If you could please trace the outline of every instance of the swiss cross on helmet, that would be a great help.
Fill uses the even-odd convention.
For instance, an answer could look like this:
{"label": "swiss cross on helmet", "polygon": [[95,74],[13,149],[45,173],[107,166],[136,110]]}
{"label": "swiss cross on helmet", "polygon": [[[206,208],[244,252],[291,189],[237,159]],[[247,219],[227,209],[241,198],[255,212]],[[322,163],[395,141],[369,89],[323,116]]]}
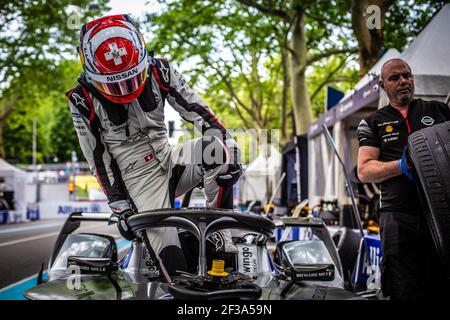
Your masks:
{"label": "swiss cross on helmet", "polygon": [[144,88],[147,77],[147,72],[149,65],[149,58],[142,35],[137,28],[131,18],[127,15],[114,15],[103,17],[83,25],[80,35],[80,45],[78,49],[87,80],[108,99],[113,102],[121,104],[129,103],[138,97]]}

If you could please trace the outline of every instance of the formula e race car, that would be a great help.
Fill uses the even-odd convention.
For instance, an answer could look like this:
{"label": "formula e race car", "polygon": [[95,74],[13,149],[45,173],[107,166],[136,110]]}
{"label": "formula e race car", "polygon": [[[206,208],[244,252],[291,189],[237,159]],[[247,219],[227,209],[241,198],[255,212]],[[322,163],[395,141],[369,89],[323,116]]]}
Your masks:
{"label": "formula e race car", "polygon": [[[138,214],[129,219],[129,224],[135,235],[127,254],[119,261],[116,242],[110,235],[74,233],[83,221],[97,221],[101,223],[113,223],[118,219],[106,213],[90,213],[74,212],[68,217],[55,244],[48,268],[48,279],[45,283],[40,276],[37,286],[23,293],[26,298],[39,300],[76,299],[98,299],[102,300],[127,299],[155,300],[182,299],[207,300],[228,299],[251,300],[295,300],[364,299],[361,295],[345,290],[340,259],[329,233],[322,220],[314,217],[282,219],[276,223],[281,228],[296,226],[302,233],[301,240],[274,243],[271,250],[270,240],[275,229],[274,221],[249,213],[240,213],[230,210],[203,208],[182,208],[178,209],[161,209]],[[168,276],[158,256],[153,252],[145,229],[171,226],[178,228],[182,250],[186,254],[189,272],[180,271],[174,276]],[[208,252],[208,236],[221,229],[231,229],[238,253],[224,254],[219,260]],[[192,260],[192,251],[196,257]]]}

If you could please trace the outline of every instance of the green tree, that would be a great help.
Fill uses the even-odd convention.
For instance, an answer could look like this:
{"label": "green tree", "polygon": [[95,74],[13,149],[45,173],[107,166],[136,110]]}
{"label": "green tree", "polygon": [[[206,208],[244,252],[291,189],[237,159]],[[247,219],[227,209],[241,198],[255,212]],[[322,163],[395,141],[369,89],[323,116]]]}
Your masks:
{"label": "green tree", "polygon": [[52,101],[51,108],[53,115],[53,120],[50,124],[48,135],[51,142],[52,155],[60,162],[71,161],[71,151],[76,151],[79,161],[83,161],[84,157],[80,147],[77,135],[73,124],[72,117],[69,110],[67,97],[64,93],[75,87],[77,83],[76,80],[83,69],[79,61],[71,60],[64,60],[59,64],[57,69],[58,78],[61,79],[57,89],[52,90]]}
{"label": "green tree", "polygon": [[[422,24],[442,5],[442,1],[400,1],[396,2],[389,0],[340,0],[324,1],[302,0],[237,0],[244,6],[240,8],[233,1],[203,2],[201,7],[191,1],[163,1],[167,4],[166,11],[154,20],[159,27],[164,30],[158,33],[160,39],[175,41],[176,45],[192,55],[197,49],[202,51],[202,55],[214,56],[221,48],[214,44],[213,38],[225,30],[229,34],[235,35],[250,26],[248,34],[253,35],[252,39],[257,39],[256,43],[264,42],[268,45],[281,45],[278,53],[288,52],[288,62],[284,66],[284,70],[288,70],[291,88],[291,96],[296,134],[305,134],[312,119],[310,92],[320,92],[323,83],[318,84],[318,88],[311,88],[308,82],[308,70],[320,61],[340,54],[351,55],[359,52],[360,75],[363,75],[380,57],[384,43],[383,38],[384,30],[394,31],[395,37],[386,42],[399,48],[406,43],[408,32],[420,30],[417,26]],[[367,7],[372,4],[377,5],[380,10],[379,21],[381,26],[369,29]],[[265,20],[270,25],[279,27],[272,28],[277,36],[271,42],[270,31],[258,24]],[[228,17],[237,11],[242,21],[232,24]],[[345,65],[343,63],[339,69],[330,71],[338,78]],[[214,61],[203,59],[205,66],[210,66]],[[326,77],[323,81],[328,82],[334,80]],[[256,87],[257,83],[252,80],[252,85]],[[219,16],[213,12],[219,12]]]}
{"label": "green tree", "polygon": [[16,89],[15,93],[24,97],[19,100],[4,127],[5,149],[8,159],[15,162],[30,163],[32,158],[32,125],[34,117],[37,122],[37,162],[52,162],[55,156],[61,161],[70,161],[72,148],[76,150],[78,155],[82,155],[67,104],[67,99],[64,93],[76,85],[76,80],[81,71],[80,61],[70,60],[63,60],[50,70],[52,78],[48,77],[44,72],[36,72],[34,77],[29,76],[13,80],[24,82],[19,85],[11,84]]}
{"label": "green tree", "polygon": [[283,67],[287,62],[281,53],[285,50],[282,45],[287,25],[267,18],[251,9],[243,7],[233,1],[222,0],[213,2],[185,1],[168,1],[164,11],[157,14],[148,15],[148,24],[152,25],[151,31],[155,36],[149,44],[150,48],[177,61],[192,61],[192,66],[188,72],[192,77],[193,82],[202,90],[206,99],[215,110],[220,112],[227,126],[262,129],[281,126],[287,137],[286,122],[280,124],[280,119],[287,119],[282,114],[287,108],[288,100],[286,94],[289,83],[284,77]]}
{"label": "green tree", "polygon": [[448,1],[444,0],[436,0],[432,1],[420,0],[405,0],[401,1],[387,0],[353,0],[351,8],[352,16],[352,27],[354,35],[358,42],[360,75],[365,75],[381,56],[383,48],[395,48],[402,50],[413,37],[417,35],[433,15]]}
{"label": "green tree", "polygon": [[350,20],[348,15],[349,1],[345,0],[324,1],[300,0],[273,0],[269,1],[249,0],[238,0],[241,4],[255,9],[271,18],[288,24],[285,46],[289,54],[289,72],[291,84],[291,91],[295,128],[295,134],[305,134],[312,119],[311,100],[309,94],[309,87],[307,79],[307,70],[314,64],[323,59],[342,53],[349,54],[353,53],[357,50],[347,38],[347,31]]}
{"label": "green tree", "polygon": [[[200,80],[212,87],[215,94],[212,99],[221,96],[221,104],[225,107],[230,105],[246,127],[269,127],[277,122],[276,116],[281,118],[281,126],[284,137],[288,135],[286,131],[289,109],[293,109],[295,134],[305,133],[312,118],[310,97],[308,96],[307,69],[323,59],[338,54],[356,52],[357,48],[346,39],[349,33],[350,19],[349,11],[350,1],[340,0],[330,3],[311,1],[285,1],[281,0],[265,1],[239,0],[238,2],[229,0],[197,2],[186,1],[164,1],[165,7],[163,12],[149,16],[147,21],[155,26],[151,29],[156,39],[150,44],[163,53],[170,52],[175,59],[194,57],[199,57],[192,69],[195,80]],[[340,70],[336,70],[335,75],[339,75]],[[304,27],[307,20],[309,27]],[[340,31],[346,27],[347,32]],[[271,104],[279,109],[274,109]]]}
{"label": "green tree", "polygon": [[[11,144],[18,137],[10,137],[6,142],[3,138],[3,131],[7,119],[12,116],[11,121],[24,121],[10,125],[17,128],[30,122],[22,118],[33,114],[36,110],[25,110],[29,108],[35,109],[41,102],[31,100],[35,95],[29,91],[34,90],[37,94],[46,90],[45,85],[57,81],[52,74],[58,61],[68,55],[74,55],[78,36],[79,25],[75,22],[84,22],[87,16],[97,14],[106,9],[107,0],[100,0],[95,8],[88,6],[91,1],[87,0],[70,1],[72,0],[50,1],[39,0],[28,1],[0,2],[0,141],[0,157],[5,157],[5,143]],[[24,109],[18,111],[17,115],[12,117],[14,109],[19,107]]]}

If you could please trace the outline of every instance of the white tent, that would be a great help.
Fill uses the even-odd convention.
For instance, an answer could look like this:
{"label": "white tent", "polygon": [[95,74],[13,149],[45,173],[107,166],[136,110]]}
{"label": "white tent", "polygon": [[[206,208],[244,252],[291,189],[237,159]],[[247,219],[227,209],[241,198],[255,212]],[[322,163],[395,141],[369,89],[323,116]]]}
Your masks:
{"label": "white tent", "polygon": [[240,181],[241,202],[244,203],[248,201],[258,200],[264,203],[267,201],[267,192],[269,191],[271,196],[271,191],[275,188],[278,181],[281,168],[281,154],[275,147],[271,146],[269,147],[270,152],[261,152],[247,167],[243,176]]}
{"label": "white tent", "polygon": [[431,20],[406,50],[399,56],[410,64],[413,74],[414,74],[415,88],[415,96],[424,98],[441,100],[449,94],[450,88],[450,38],[449,34],[450,28],[450,4],[446,4]]}
{"label": "white tent", "polygon": [[26,212],[26,199],[25,188],[27,177],[27,173],[23,170],[19,169],[0,158],[0,178],[4,179],[3,191],[13,191],[14,195],[13,199],[15,208],[15,213],[24,217]]}

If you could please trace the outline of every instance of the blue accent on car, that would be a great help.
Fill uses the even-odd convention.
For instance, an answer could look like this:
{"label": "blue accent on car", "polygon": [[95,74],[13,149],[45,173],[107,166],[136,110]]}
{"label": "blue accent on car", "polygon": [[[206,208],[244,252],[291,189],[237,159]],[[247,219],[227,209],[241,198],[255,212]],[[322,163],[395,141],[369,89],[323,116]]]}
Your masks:
{"label": "blue accent on car", "polygon": [[[22,282],[17,283],[17,284],[12,286],[7,289],[0,292],[0,300],[26,300],[26,299],[23,295],[24,292],[33,287],[37,285],[37,275],[34,276]],[[48,276],[46,271],[43,274],[43,280],[46,281]]]}
{"label": "blue accent on car", "polygon": [[133,251],[133,246],[131,246],[128,251],[126,255],[122,261],[120,265],[120,269],[125,269],[127,268],[131,258]]}

